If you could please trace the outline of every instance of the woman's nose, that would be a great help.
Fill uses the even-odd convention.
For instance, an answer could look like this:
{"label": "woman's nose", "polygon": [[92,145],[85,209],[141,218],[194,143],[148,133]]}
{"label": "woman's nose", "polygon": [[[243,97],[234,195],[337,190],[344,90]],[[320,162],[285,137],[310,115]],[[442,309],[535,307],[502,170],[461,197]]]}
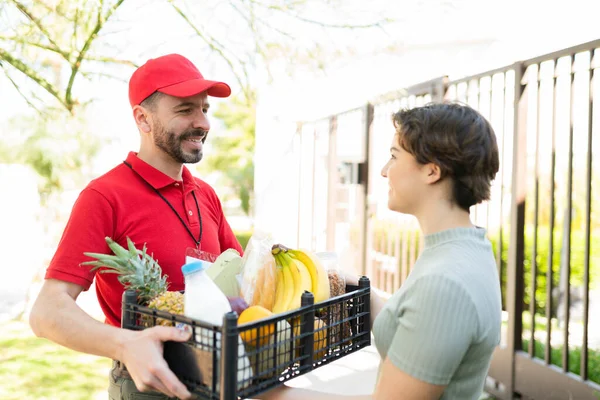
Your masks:
{"label": "woman's nose", "polygon": [[388,164],[386,163],[382,169],[381,172],[381,176],[385,178],[387,178],[387,176]]}

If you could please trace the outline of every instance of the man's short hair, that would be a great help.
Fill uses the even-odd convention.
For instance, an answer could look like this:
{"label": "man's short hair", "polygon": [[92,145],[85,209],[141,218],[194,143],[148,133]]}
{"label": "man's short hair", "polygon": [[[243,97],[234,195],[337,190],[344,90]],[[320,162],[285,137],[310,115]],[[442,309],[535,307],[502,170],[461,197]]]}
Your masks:
{"label": "man's short hair", "polygon": [[153,112],[156,111],[156,107],[158,102],[163,95],[163,93],[156,91],[149,96],[140,103],[141,106]]}

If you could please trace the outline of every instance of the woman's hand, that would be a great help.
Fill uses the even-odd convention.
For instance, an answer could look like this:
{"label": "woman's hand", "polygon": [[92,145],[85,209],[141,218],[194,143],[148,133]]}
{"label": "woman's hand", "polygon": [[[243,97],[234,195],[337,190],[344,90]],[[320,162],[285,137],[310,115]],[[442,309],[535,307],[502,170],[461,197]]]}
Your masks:
{"label": "woman's hand", "polygon": [[266,392],[262,393],[253,399],[260,400],[282,400],[286,399],[286,393],[289,393],[290,388],[283,384]]}

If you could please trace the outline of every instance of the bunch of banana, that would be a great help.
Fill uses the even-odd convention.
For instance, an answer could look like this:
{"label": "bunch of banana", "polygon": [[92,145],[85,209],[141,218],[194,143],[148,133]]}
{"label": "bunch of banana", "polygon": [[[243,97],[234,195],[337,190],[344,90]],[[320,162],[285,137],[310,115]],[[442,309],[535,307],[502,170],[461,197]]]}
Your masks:
{"label": "bunch of banana", "polygon": [[275,258],[277,267],[277,280],[273,313],[278,313],[298,309],[301,305],[301,296],[304,291],[308,291],[313,293],[315,303],[329,299],[330,295],[329,277],[327,273],[317,257],[309,251],[303,250],[291,249],[279,244],[275,244],[272,248],[272,253]]}

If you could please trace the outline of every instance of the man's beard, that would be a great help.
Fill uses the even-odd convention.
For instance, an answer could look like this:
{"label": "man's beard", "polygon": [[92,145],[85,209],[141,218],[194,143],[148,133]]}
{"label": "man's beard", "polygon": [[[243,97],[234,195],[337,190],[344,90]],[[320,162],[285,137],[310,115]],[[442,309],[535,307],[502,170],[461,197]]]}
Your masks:
{"label": "man's beard", "polygon": [[209,132],[202,129],[189,129],[178,135],[171,131],[167,131],[161,123],[155,119],[153,120],[155,129],[154,139],[155,145],[179,163],[197,163],[202,159],[203,155],[202,149],[195,149],[185,152],[182,146],[183,141],[192,138],[202,138],[202,143],[204,143]]}

